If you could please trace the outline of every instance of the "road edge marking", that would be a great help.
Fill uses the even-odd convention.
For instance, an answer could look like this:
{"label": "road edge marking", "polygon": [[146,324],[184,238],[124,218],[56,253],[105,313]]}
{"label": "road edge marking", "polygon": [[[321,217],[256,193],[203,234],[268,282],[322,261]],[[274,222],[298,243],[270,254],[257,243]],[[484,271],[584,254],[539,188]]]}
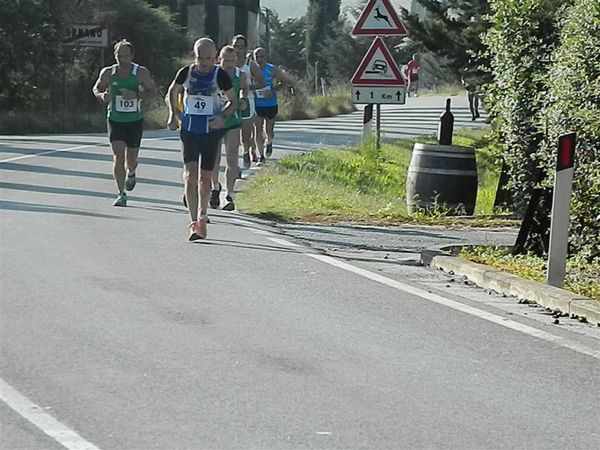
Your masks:
{"label": "road edge marking", "polygon": [[100,450],[98,447],[86,440],[77,433],[47,413],[40,407],[24,396],[4,380],[0,378],[0,400],[21,416],[30,422],[45,434],[69,450]]}
{"label": "road edge marking", "polygon": [[[442,296],[392,279],[355,266],[327,255],[305,252],[307,256],[324,263],[355,274],[387,286],[441,305],[496,324],[543,340],[600,360],[600,351],[584,344],[575,343],[570,340],[519,322],[452,300]],[[266,238],[281,245],[297,247],[298,245],[279,238]]]}

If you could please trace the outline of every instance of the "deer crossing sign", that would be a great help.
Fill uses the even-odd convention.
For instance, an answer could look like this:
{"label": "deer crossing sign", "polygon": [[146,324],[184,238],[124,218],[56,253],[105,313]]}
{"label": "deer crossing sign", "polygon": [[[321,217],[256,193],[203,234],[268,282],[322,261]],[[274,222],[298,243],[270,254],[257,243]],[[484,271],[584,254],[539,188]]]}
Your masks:
{"label": "deer crossing sign", "polygon": [[352,34],[355,35],[381,36],[402,36],[407,35],[407,31],[401,22],[393,6],[391,5],[390,0],[369,0],[356,24]]}

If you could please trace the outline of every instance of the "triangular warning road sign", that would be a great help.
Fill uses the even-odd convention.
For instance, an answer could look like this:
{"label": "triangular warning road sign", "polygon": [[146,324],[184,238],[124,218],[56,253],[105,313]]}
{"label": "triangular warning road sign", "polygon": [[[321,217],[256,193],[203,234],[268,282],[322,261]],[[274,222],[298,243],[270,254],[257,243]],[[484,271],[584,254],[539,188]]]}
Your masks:
{"label": "triangular warning road sign", "polygon": [[406,84],[390,52],[381,38],[377,37],[373,42],[351,80],[351,84],[355,85],[378,86],[400,86]]}
{"label": "triangular warning road sign", "polygon": [[373,36],[386,35],[391,35],[402,36],[407,35],[406,29],[399,19],[398,15],[389,0],[369,0],[369,1],[356,24],[352,34],[355,35],[369,35]]}

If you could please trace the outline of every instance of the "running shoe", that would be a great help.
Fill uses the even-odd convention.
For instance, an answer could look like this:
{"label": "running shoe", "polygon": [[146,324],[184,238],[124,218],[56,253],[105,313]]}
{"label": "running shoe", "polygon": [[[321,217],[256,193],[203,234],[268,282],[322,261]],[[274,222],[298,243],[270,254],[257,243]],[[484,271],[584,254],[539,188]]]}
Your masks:
{"label": "running shoe", "polygon": [[223,207],[222,209],[226,211],[231,211],[235,210],[235,205],[231,196],[226,196],[226,203]]}
{"label": "running shoe", "polygon": [[135,174],[133,174],[127,176],[125,182],[125,189],[128,191],[132,191],[134,188],[136,184],[136,178]]}
{"label": "running shoe", "polygon": [[127,205],[127,197],[126,193],[123,192],[118,194],[114,202],[113,201],[113,206],[120,207],[126,207]]}
{"label": "running shoe", "polygon": [[197,220],[193,222],[192,221],[188,227],[189,231],[189,241],[194,241],[198,240],[202,238],[199,232],[198,224]]}
{"label": "running shoe", "polygon": [[257,161],[261,164],[266,162],[266,157],[264,156],[260,156],[259,161]]}
{"label": "running shoe", "polygon": [[200,238],[201,239],[205,239],[207,236],[207,229],[208,217],[206,216],[202,216],[197,220],[196,231],[196,232]]}
{"label": "running shoe", "polygon": [[222,187],[220,183],[219,184],[219,189],[217,190],[212,190],[211,193],[211,197],[209,202],[211,207],[211,208],[216,209],[220,206],[220,193],[222,189]]}
{"label": "running shoe", "polygon": [[271,157],[273,152],[273,148],[272,143],[268,143],[267,145],[266,143],[266,155],[267,157]]}
{"label": "running shoe", "polygon": [[244,152],[243,155],[243,168],[247,170],[250,168],[251,164],[251,160],[250,153],[248,152]]}

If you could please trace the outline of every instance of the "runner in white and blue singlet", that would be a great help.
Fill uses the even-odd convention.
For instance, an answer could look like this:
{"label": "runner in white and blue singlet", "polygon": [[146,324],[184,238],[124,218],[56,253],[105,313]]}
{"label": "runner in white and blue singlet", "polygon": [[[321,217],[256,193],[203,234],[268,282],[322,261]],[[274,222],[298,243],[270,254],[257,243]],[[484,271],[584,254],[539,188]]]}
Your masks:
{"label": "runner in white and blue singlet", "polygon": [[[179,127],[178,119],[182,120],[180,135],[182,143],[184,170],[185,194],[191,222],[189,226],[190,235],[188,240],[204,239],[207,235],[207,211],[211,188],[211,176],[224,124],[224,115],[231,115],[237,108],[237,100],[234,95],[232,81],[227,73],[215,65],[216,49],[214,42],[208,38],[201,38],[194,43],[195,63],[180,69],[169,87],[168,98],[170,112],[167,125],[172,131]],[[183,91],[183,113],[177,109],[177,98]],[[223,106],[223,95],[228,103]]]}

